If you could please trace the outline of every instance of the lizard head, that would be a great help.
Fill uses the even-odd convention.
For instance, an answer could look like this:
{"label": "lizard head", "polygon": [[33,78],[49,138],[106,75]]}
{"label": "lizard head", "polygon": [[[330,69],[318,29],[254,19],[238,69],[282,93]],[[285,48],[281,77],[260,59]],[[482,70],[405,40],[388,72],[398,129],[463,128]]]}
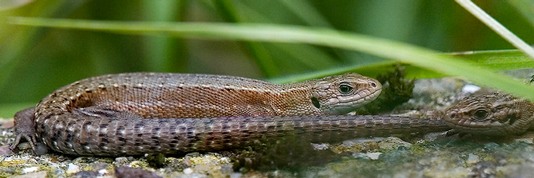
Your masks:
{"label": "lizard head", "polygon": [[312,93],[311,100],[314,106],[322,111],[323,113],[331,115],[336,114],[345,114],[376,99],[382,91],[382,85],[375,79],[357,74],[353,73],[348,73],[341,75],[328,77],[318,80],[312,89]]}
{"label": "lizard head", "polygon": [[517,98],[510,95],[499,92],[491,91],[480,91],[457,102],[449,107],[445,112],[444,118],[448,125],[456,131],[475,134],[501,136],[513,134],[523,134],[529,127],[534,119],[533,114],[533,105],[529,102],[523,99]]}

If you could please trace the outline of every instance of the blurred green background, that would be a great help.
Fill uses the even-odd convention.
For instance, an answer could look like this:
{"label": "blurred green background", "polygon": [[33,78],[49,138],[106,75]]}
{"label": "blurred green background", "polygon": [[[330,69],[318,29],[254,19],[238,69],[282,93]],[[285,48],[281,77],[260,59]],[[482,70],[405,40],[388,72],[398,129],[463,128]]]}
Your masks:
{"label": "blurred green background", "polygon": [[[451,0],[405,0],[401,1],[381,0],[307,0],[274,0],[270,1],[250,0],[117,0],[113,1],[95,0],[54,0],[42,1],[20,0],[0,0],[0,117],[11,117],[16,110],[35,104],[47,94],[62,86],[83,78],[111,73],[148,71],[161,72],[199,73],[224,74],[266,79],[342,67],[349,65],[368,65],[386,60],[361,53],[310,45],[187,39],[162,36],[149,36],[129,35],[90,31],[31,27],[11,25],[5,22],[11,16],[123,21],[170,21],[249,23],[277,24],[322,27],[395,40],[445,52],[452,52],[480,50],[510,49],[514,48]],[[532,18],[521,11],[522,0],[501,1],[497,0],[473,1],[485,10],[525,41],[534,41],[532,30]]]}

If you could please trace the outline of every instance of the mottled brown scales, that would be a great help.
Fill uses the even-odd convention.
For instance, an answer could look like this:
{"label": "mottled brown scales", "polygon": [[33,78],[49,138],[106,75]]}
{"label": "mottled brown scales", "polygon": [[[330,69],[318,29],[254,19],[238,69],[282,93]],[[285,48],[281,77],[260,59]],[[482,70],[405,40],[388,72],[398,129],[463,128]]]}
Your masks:
{"label": "mottled brown scales", "polygon": [[[138,73],[130,73],[101,76],[82,80],[61,88],[46,97],[35,107],[35,111],[25,111],[31,116],[35,116],[35,134],[17,132],[20,137],[35,136],[38,142],[43,142],[55,151],[75,155],[135,155],[153,152],[167,153],[216,150],[237,147],[265,135],[274,135],[295,129],[302,117],[344,114],[375,99],[381,91],[381,84],[374,79],[356,74],[347,74],[299,83],[283,85],[273,84],[258,80],[228,76],[188,74]],[[314,122],[309,126],[301,127],[305,130],[321,128],[320,122]]]}
{"label": "mottled brown scales", "polygon": [[294,84],[278,85],[256,80],[238,77],[209,75],[187,74],[132,73],[101,76],[85,79],[59,89],[43,99],[35,108],[31,108],[18,112],[15,116],[17,138],[12,149],[24,138],[29,141],[37,154],[46,153],[40,141],[55,151],[72,155],[98,155],[102,156],[139,155],[147,153],[158,153],[171,154],[180,152],[209,151],[236,148],[252,144],[260,138],[274,139],[289,134],[298,134],[301,138],[320,142],[331,141],[338,141],[359,136],[378,136],[399,133],[442,131],[452,128],[461,132],[490,135],[501,135],[520,134],[532,127],[534,118],[534,108],[531,102],[498,92],[479,92],[454,104],[445,111],[444,119],[437,117],[428,119],[388,116],[351,116],[341,115],[375,99],[381,91],[381,85],[376,80],[356,74],[347,74]]}
{"label": "mottled brown scales", "polygon": [[465,98],[454,104],[446,110],[444,119],[450,127],[452,127],[455,131],[476,134],[498,136],[502,136],[517,135],[525,133],[529,128],[534,128],[534,104],[528,100],[515,97],[509,94],[504,93],[491,90],[481,90]]}
{"label": "mottled brown scales", "polygon": [[[342,82],[348,82],[354,89],[353,96],[359,93],[359,98],[369,97],[361,100],[356,100],[351,97],[347,97],[347,104],[352,109],[368,102],[378,95],[380,91],[380,84],[375,80],[355,74],[345,76],[345,81],[340,79],[338,83],[333,83],[335,78],[329,78],[301,83],[286,85],[278,85],[256,80],[236,77],[225,77],[209,75],[193,75],[159,74],[135,80],[133,76],[128,76],[126,81],[118,81],[125,76],[105,76],[83,80],[67,87],[62,93],[79,93],[75,100],[70,101],[70,108],[89,107],[105,108],[120,111],[128,111],[145,117],[162,118],[205,117],[236,116],[273,116],[341,114],[348,112],[346,108],[341,111],[334,110],[335,105],[342,102],[331,103],[335,97],[344,97],[339,94],[337,86]],[[100,80],[109,81],[110,84],[96,83],[96,87],[91,87],[90,82]],[[317,98],[320,102],[320,108],[314,107],[311,98]],[[175,79],[171,80],[174,75]]]}

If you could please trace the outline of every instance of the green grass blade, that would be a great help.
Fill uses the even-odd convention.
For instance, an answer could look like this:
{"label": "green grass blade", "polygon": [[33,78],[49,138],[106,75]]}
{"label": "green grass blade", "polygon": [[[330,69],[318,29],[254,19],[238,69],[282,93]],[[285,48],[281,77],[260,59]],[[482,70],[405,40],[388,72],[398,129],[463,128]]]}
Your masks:
{"label": "green grass blade", "polygon": [[480,65],[481,67],[497,71],[498,70],[525,69],[523,68],[534,68],[534,61],[519,50],[494,50],[490,51],[480,51],[457,53],[450,53],[449,55],[455,56],[462,57],[467,60],[471,61]]}
{"label": "green grass blade", "polygon": [[[464,60],[476,63],[479,68],[488,69],[494,71],[499,71],[517,69],[534,68],[534,61],[519,50],[493,50],[489,51],[476,51],[456,53],[444,53],[443,56],[462,57]],[[373,76],[379,75],[392,70],[392,66],[399,62],[395,61],[389,60],[387,61],[379,62],[368,65],[356,65],[341,67],[309,73],[286,76],[270,79],[270,81],[278,83],[287,83],[321,77],[329,75],[351,72],[355,72]],[[418,79],[443,77],[447,75],[419,67],[408,64],[404,64],[405,72],[407,78],[411,78]]]}
{"label": "green grass blade", "polygon": [[[177,45],[177,41],[164,36],[146,36],[144,42],[145,55],[144,60],[148,70],[153,71],[159,69],[167,72],[184,70],[187,63],[186,57],[182,57],[186,50],[183,50],[183,46]],[[171,22],[181,18],[182,10],[185,2],[181,0],[160,0],[158,1],[142,1],[143,16],[145,20],[154,21],[164,21]]]}
{"label": "green grass blade", "polygon": [[[241,44],[248,53],[255,60],[263,74],[266,76],[275,76],[279,75],[280,71],[273,59],[266,48],[263,44],[252,42],[243,42]],[[233,1],[227,0],[214,0],[213,3],[218,11],[225,20],[229,22],[239,23],[243,21],[236,8]]]}
{"label": "green grass blade", "polygon": [[305,1],[301,0],[282,0],[280,2],[293,12],[298,17],[308,24],[312,26],[331,27],[333,26],[322,16],[320,14],[311,4]]}
{"label": "green grass blade", "polygon": [[311,28],[290,26],[264,25],[256,25],[252,24],[242,25],[207,23],[157,23],[135,22],[115,22],[80,20],[45,19],[16,17],[9,20],[11,24],[47,27],[94,30],[128,34],[140,34],[144,35],[155,34],[163,34],[180,37],[226,40],[260,41],[269,42],[302,43],[326,46],[359,51],[385,58],[389,58],[448,75],[459,76],[481,85],[501,89],[516,95],[524,97],[534,101],[534,96],[532,92],[534,88],[510,77],[495,73],[490,70],[481,68],[475,63],[463,60],[457,57],[445,56],[435,51],[403,43],[361,35],[348,33],[326,29]]}

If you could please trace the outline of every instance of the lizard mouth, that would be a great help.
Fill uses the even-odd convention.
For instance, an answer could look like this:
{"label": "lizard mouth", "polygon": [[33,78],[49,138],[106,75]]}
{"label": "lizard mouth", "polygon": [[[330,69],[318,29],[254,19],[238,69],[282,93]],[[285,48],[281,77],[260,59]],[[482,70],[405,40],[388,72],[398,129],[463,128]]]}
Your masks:
{"label": "lizard mouth", "polygon": [[357,105],[360,106],[368,103],[376,99],[380,94],[382,90],[381,87],[380,89],[370,90],[368,90],[364,92],[361,92],[366,96],[364,97],[363,97],[359,100],[358,100],[353,103],[361,103]]}
{"label": "lizard mouth", "polygon": [[362,96],[366,96],[364,97],[359,98],[361,99],[353,100],[350,99],[346,102],[342,102],[338,101],[335,106],[331,108],[331,112],[334,113],[347,113],[353,111],[358,108],[375,100],[380,94],[382,90],[381,88],[377,89],[369,89],[364,91],[360,91],[360,94],[356,97]]}

